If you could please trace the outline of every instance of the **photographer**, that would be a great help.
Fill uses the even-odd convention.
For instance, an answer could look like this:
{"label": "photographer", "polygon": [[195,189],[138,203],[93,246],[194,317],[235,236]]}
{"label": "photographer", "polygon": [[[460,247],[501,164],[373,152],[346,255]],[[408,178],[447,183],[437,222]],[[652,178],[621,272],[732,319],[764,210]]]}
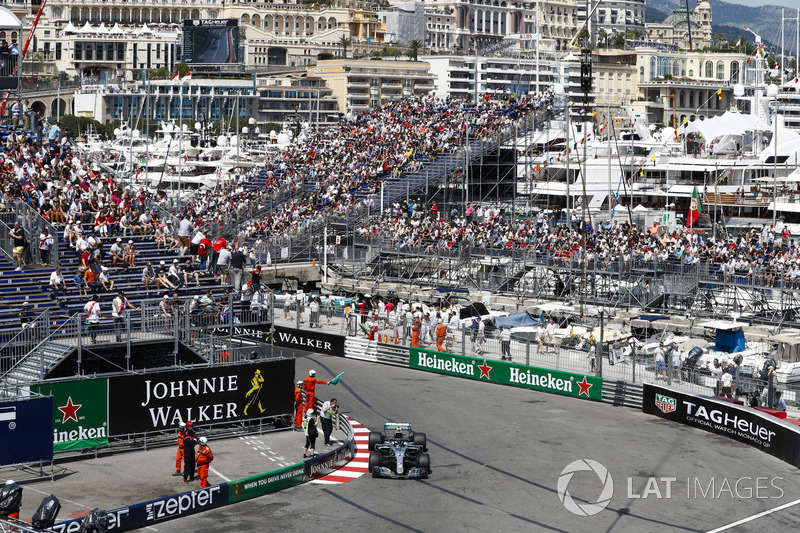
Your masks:
{"label": "photographer", "polygon": [[323,403],[322,410],[322,418],[321,420],[325,446],[332,446],[330,438],[333,428],[333,420],[335,416],[337,416],[339,408],[337,398],[332,398],[331,400]]}

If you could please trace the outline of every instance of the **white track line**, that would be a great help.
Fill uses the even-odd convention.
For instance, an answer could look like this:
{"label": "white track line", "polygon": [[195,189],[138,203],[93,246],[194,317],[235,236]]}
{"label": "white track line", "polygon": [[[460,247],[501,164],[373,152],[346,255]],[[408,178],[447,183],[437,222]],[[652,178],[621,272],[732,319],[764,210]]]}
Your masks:
{"label": "white track line", "polygon": [[212,467],[209,467],[210,472],[211,472],[221,479],[226,482],[230,482],[231,480]]}
{"label": "white track line", "polygon": [[752,521],[775,512],[800,504],[800,499],[794,501],[760,513],[751,516],[732,523],[710,531],[706,533],[718,533]]}

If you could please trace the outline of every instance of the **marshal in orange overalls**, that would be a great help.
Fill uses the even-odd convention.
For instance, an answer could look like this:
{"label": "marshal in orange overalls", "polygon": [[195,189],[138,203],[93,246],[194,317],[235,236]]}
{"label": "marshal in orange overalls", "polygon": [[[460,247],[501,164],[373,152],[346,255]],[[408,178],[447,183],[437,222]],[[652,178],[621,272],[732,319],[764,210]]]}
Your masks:
{"label": "marshal in orange overalls", "polygon": [[316,385],[327,385],[328,381],[319,380],[314,377],[314,375],[310,375],[303,379],[303,386],[305,393],[305,399],[306,397],[305,405],[307,409],[316,409],[315,390]]}
{"label": "marshal in orange overalls", "polygon": [[184,437],[184,429],[180,428],[178,431],[177,438],[178,447],[176,455],[176,469],[173,475],[177,476],[181,475],[181,471],[184,455],[184,447],[183,443]]}
{"label": "marshal in orange overalls", "polygon": [[305,400],[302,387],[302,382],[298,382],[294,392],[294,407],[295,411],[294,424],[297,429],[302,428],[302,422],[304,411],[304,406]]}
{"label": "marshal in orange overalls", "polygon": [[447,329],[445,325],[441,322],[437,325],[435,333],[436,335],[436,340],[437,350],[441,352],[445,352],[444,345],[447,333]]}
{"label": "marshal in orange overalls", "polygon": [[209,446],[205,445],[201,445],[197,451],[197,472],[200,479],[200,488],[205,488],[209,486],[208,477],[209,466],[214,458],[213,454]]}
{"label": "marshal in orange overalls", "polygon": [[414,317],[412,323],[412,330],[411,347],[419,347],[419,341],[421,326],[421,322],[419,317]]}

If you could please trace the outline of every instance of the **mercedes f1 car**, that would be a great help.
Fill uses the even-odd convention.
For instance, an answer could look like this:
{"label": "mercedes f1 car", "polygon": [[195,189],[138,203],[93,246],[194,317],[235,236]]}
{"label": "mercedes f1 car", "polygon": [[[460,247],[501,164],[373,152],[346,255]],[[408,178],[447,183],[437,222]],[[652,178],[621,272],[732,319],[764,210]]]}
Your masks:
{"label": "mercedes f1 car", "polygon": [[425,433],[413,432],[410,423],[384,423],[384,433],[376,431],[370,432],[369,436],[368,447],[370,451],[369,462],[369,469],[373,477],[381,477],[411,479],[426,479],[431,472],[430,458],[427,452],[427,442]]}

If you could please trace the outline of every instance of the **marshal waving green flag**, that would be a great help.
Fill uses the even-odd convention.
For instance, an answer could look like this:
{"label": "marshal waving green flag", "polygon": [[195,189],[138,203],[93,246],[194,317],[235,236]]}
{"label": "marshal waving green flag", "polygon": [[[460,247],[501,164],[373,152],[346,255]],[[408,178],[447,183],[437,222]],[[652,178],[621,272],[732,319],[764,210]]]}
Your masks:
{"label": "marshal waving green flag", "polygon": [[94,379],[81,381],[46,384],[31,388],[44,396],[53,396],[53,451],[77,450],[108,445],[108,383],[106,379]]}
{"label": "marshal waving green flag", "polygon": [[341,379],[343,376],[344,372],[341,373],[332,379],[330,380],[329,384],[334,385],[338,384],[338,383]]}
{"label": "marshal waving green flag", "polygon": [[416,348],[410,348],[409,368],[411,368],[476,380],[502,384],[561,394],[578,398],[584,398],[598,401],[602,399],[602,378],[591,375],[572,373],[529,366],[486,358],[477,358]]}

